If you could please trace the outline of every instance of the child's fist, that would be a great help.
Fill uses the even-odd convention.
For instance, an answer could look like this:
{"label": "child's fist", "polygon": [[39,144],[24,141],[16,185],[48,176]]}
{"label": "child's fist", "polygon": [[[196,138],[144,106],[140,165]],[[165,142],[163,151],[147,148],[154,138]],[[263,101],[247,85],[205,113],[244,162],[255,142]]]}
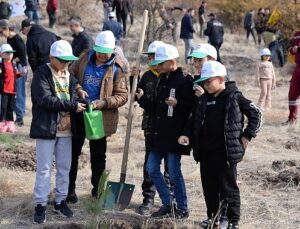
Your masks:
{"label": "child's fist", "polygon": [[178,140],[178,143],[182,145],[186,145],[185,146],[189,145],[189,138],[186,136],[180,136]]}

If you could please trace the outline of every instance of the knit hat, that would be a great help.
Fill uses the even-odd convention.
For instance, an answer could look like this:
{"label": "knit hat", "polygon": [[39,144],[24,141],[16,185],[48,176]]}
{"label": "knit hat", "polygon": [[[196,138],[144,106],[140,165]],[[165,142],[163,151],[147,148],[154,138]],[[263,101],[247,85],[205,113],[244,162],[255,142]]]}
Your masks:
{"label": "knit hat", "polygon": [[78,58],[73,55],[73,51],[71,46],[70,43],[64,40],[60,40],[55,42],[51,45],[50,52],[50,56],[56,57],[56,58],[67,61],[71,61],[78,60]]}
{"label": "knit hat", "polygon": [[217,59],[217,52],[214,46],[213,46],[209,44],[201,44],[197,46],[196,47],[193,51],[188,57],[188,58],[192,58],[193,57],[201,59],[205,57],[209,56],[215,59]]}
{"label": "knit hat", "polygon": [[225,77],[227,74],[227,73],[226,69],[224,65],[217,61],[209,61],[205,63],[204,62],[201,72],[201,78],[193,82],[196,83],[201,82],[211,78],[219,76],[221,77]]}
{"label": "knit hat", "polygon": [[155,56],[154,61],[151,62],[147,65],[151,66],[155,66],[166,61],[175,59],[179,57],[179,55],[178,51],[176,47],[172,45],[164,43],[162,46],[157,47],[155,54]]}
{"label": "knit hat", "polygon": [[95,44],[93,48],[96,52],[109,54],[113,53],[113,52],[115,48],[115,39],[114,35],[111,31],[107,30],[108,31],[103,31],[98,34],[96,38]]}
{"label": "knit hat", "polygon": [[163,45],[165,43],[161,41],[153,41],[148,47],[148,48],[147,52],[142,53],[145,54],[155,54],[156,50],[158,47]]}

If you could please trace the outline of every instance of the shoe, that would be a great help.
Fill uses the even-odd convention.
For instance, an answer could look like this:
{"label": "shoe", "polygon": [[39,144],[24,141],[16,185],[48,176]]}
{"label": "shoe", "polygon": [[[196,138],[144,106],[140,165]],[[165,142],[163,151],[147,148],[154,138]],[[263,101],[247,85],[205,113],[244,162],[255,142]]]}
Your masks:
{"label": "shoe", "polygon": [[168,217],[171,212],[171,208],[172,207],[168,206],[162,205],[164,206],[161,206],[159,210],[153,213],[150,217],[153,218],[159,218]]}
{"label": "shoe", "polygon": [[239,227],[237,223],[229,223],[228,227],[226,228],[229,229],[239,229]]}
{"label": "shoe", "polygon": [[227,216],[221,216],[220,218],[220,222],[219,226],[220,224],[220,229],[227,229],[228,225],[228,220]]}
{"label": "shoe", "polygon": [[62,200],[59,204],[57,203],[54,204],[54,212],[58,214],[60,214],[64,216],[69,218],[73,217],[74,214],[73,213],[67,205],[65,201],[66,200]]}
{"label": "shoe", "polygon": [[24,122],[23,119],[16,119],[15,124],[16,126],[20,127],[24,126]]}
{"label": "shoe", "polygon": [[297,119],[295,118],[290,118],[285,122],[281,124],[284,125],[295,125],[297,121]]}
{"label": "shoe", "polygon": [[[213,225],[213,228],[212,226],[213,220],[211,219],[207,219],[201,222],[201,227],[205,229],[212,229],[210,228],[215,229],[219,229],[220,223],[219,221],[215,221]],[[227,229],[227,228],[228,227],[224,228]]]}
{"label": "shoe", "polygon": [[154,203],[154,201],[155,200],[151,199],[144,198],[143,203],[138,207],[137,212],[138,214],[143,215],[150,215],[150,212],[153,207]]}
{"label": "shoe", "polygon": [[178,209],[176,210],[175,211],[175,218],[178,219],[185,219],[189,217],[189,212],[188,210],[184,210]]}
{"label": "shoe", "polygon": [[7,132],[7,126],[6,122],[2,121],[1,123],[0,121],[0,133],[3,133]]}
{"label": "shoe", "polygon": [[69,191],[68,195],[66,199],[66,203],[69,203],[74,204],[78,202],[78,198],[76,194],[75,190],[71,190],[73,191]]}
{"label": "shoe", "polygon": [[45,223],[46,221],[46,206],[41,206],[43,205],[39,204],[35,207],[35,212],[33,222],[34,220],[34,223],[38,224]]}
{"label": "shoe", "polygon": [[16,129],[15,125],[13,121],[6,121],[7,128],[7,132],[14,133]]}

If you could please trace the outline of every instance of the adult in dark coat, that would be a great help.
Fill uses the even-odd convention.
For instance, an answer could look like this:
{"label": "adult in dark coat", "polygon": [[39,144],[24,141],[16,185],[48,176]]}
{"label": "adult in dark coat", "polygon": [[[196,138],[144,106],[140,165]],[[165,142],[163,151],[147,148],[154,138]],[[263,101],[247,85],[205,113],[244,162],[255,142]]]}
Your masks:
{"label": "adult in dark coat", "polygon": [[123,26],[123,35],[125,38],[126,34],[126,26],[128,14],[131,15],[132,15],[132,7],[129,1],[127,0],[114,0],[112,7],[112,11],[114,11],[116,10],[117,21],[120,23],[122,22]]}
{"label": "adult in dark coat", "polygon": [[108,30],[112,31],[114,35],[116,40],[116,44],[119,45],[120,45],[120,42],[123,35],[123,31],[122,26],[119,22],[118,23],[115,19],[116,16],[114,12],[110,12],[109,15],[109,20],[104,22],[102,31]]}
{"label": "adult in dark coat", "polygon": [[244,27],[246,31],[246,37],[248,41],[250,35],[251,34],[256,45],[255,29],[254,16],[254,12],[255,14],[254,10],[250,10],[246,15],[244,19]]}
{"label": "adult in dark coat", "polygon": [[192,53],[193,49],[193,33],[195,33],[195,30],[193,26],[193,17],[195,12],[193,8],[189,8],[187,12],[183,17],[181,22],[181,26],[180,37],[184,41],[185,45],[185,62],[187,65],[187,57]]}
{"label": "adult in dark coat", "polygon": [[50,48],[52,44],[56,41],[60,39],[60,37],[49,31],[45,30],[42,26],[34,24],[34,22],[28,19],[26,19],[22,21],[21,29],[22,27],[22,33],[27,36],[26,48],[27,50],[28,60],[32,70],[34,72],[38,66],[42,65],[49,62],[49,58]]}
{"label": "adult in dark coat", "polygon": [[94,43],[92,38],[85,30],[82,26],[82,22],[80,17],[76,16],[74,16],[69,19],[69,27],[73,34],[73,40],[71,44],[73,51],[73,52],[75,56],[79,56],[84,52],[92,48],[93,44]]}
{"label": "adult in dark coat", "polygon": [[204,36],[203,31],[204,33],[204,25],[206,21],[205,12],[206,14],[207,3],[206,1],[202,1],[202,2],[198,10],[198,16],[200,28],[200,38],[203,38]]}
{"label": "adult in dark coat", "polygon": [[216,19],[216,15],[213,13],[212,13],[208,15],[209,19],[209,21],[207,24],[207,28],[204,32],[205,35],[209,37],[209,43],[216,48],[217,52],[217,59],[220,63],[221,61],[219,50],[222,45],[223,42],[224,30],[222,23]]}

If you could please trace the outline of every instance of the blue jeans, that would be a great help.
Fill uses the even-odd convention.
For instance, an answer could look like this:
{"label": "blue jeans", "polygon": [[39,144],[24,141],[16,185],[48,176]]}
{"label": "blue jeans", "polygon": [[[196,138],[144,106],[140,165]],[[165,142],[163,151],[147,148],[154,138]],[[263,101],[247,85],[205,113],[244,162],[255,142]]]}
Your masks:
{"label": "blue jeans", "polygon": [[[25,115],[26,105],[26,82],[28,74],[28,73],[22,77],[17,79],[16,82],[16,100],[15,107],[16,119],[18,120],[22,120]],[[22,67],[19,67],[19,71],[22,71]]]}
{"label": "blue jeans", "polygon": [[[187,203],[187,199],[185,183],[181,171],[181,155],[174,153],[167,153],[167,164],[169,171],[170,180],[173,185],[175,198],[177,203],[177,207],[182,210],[188,210]],[[162,173],[161,174],[160,167],[161,161],[164,157],[166,153],[160,152],[155,152],[151,151],[148,158],[147,165],[148,174],[153,182],[162,201],[162,204],[166,206],[172,206],[172,197],[169,190],[168,186],[166,183]]]}
{"label": "blue jeans", "polygon": [[40,15],[38,10],[34,10],[30,11],[25,11],[25,15],[26,15],[28,19],[35,20],[33,21],[37,24],[39,24],[40,20]]}

